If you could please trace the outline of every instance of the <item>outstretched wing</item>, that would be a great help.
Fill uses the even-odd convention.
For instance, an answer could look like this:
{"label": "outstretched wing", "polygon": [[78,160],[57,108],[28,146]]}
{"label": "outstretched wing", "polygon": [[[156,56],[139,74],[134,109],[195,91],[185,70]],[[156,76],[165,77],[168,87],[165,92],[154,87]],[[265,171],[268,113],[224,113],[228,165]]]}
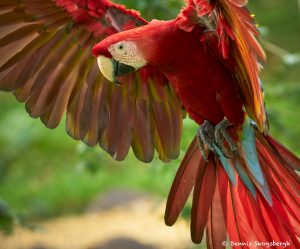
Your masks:
{"label": "outstretched wing", "polygon": [[114,33],[147,24],[137,11],[128,10],[123,6],[115,4],[107,0],[6,0],[1,0],[0,7],[0,90],[13,92],[18,100],[26,103],[26,109],[32,117],[41,119],[47,127],[54,128],[58,126],[65,112],[67,112],[67,131],[73,138],[82,140],[87,144],[91,146],[98,144],[116,159],[120,160],[124,159],[131,146],[137,158],[145,162],[151,161],[156,150],[162,160],[166,161],[178,157],[182,125],[182,107],[170,88],[164,75],[155,68],[145,68],[126,78],[126,82],[122,83],[123,87],[116,86],[104,78],[99,71],[96,60],[91,55],[91,47],[100,40]]}
{"label": "outstretched wing", "polygon": [[245,107],[251,118],[255,120],[260,130],[266,132],[268,128],[267,119],[264,103],[263,90],[259,78],[260,65],[259,61],[265,61],[265,54],[255,37],[259,35],[257,28],[251,15],[246,7],[248,0],[186,0],[186,7],[182,10],[177,19],[178,26],[189,33],[195,26],[203,26],[201,41],[207,41],[208,46],[213,47],[213,50],[218,50],[218,54],[225,64],[231,64],[232,61],[234,66],[233,71],[236,75],[238,86],[243,94]]}

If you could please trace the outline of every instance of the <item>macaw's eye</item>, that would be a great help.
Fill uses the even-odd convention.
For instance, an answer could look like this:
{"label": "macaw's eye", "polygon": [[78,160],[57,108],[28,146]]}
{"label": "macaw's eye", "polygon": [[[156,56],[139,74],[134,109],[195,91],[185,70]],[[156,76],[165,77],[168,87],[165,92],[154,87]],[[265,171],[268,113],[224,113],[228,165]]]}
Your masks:
{"label": "macaw's eye", "polygon": [[119,50],[123,50],[124,48],[124,44],[119,44],[118,47]]}

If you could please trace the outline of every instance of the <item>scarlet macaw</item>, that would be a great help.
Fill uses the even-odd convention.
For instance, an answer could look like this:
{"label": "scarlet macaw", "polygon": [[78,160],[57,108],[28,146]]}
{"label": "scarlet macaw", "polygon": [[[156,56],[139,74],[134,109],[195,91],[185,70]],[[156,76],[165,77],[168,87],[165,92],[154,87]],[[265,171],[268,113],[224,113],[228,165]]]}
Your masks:
{"label": "scarlet macaw", "polygon": [[[194,187],[191,219],[191,236],[195,243],[201,242],[205,231],[208,248],[223,248],[228,234],[231,241],[244,242],[245,246],[235,245],[234,248],[251,247],[250,242],[289,242],[292,248],[299,248],[300,226],[300,179],[296,171],[300,169],[300,160],[268,134],[268,125],[263,96],[263,92],[259,77],[260,64],[266,57],[256,38],[258,32],[252,17],[246,7],[247,0],[188,0],[176,19],[168,21],[153,20],[150,24],[136,12],[106,0],[2,0],[0,20],[2,37],[0,41],[1,52],[0,89],[13,92],[18,100],[26,103],[26,109],[33,118],[40,118],[48,128],[56,128],[63,115],[67,111],[67,131],[73,138],[81,140],[91,146],[98,144],[117,160],[124,160],[131,146],[138,160],[150,163],[156,150],[161,160],[169,161],[178,157],[183,118],[186,112],[200,127],[179,168],[168,197],[165,218],[166,225],[174,224]],[[265,248],[268,244],[259,246]]]}

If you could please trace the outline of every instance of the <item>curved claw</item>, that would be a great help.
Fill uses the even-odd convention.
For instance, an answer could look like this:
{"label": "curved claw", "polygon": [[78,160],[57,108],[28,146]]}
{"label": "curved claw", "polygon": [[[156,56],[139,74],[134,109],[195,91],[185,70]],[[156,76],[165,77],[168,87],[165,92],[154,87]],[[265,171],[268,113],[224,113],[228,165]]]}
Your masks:
{"label": "curved claw", "polygon": [[208,162],[208,158],[207,157],[204,143],[200,135],[200,133],[198,129],[197,136],[197,140],[200,151],[205,161]]}
{"label": "curved claw", "polygon": [[[226,118],[214,127],[209,121],[205,121],[199,128],[197,132],[197,139],[200,151],[204,159],[208,162],[207,153],[206,155],[205,145],[207,145],[209,149],[216,153],[216,149],[218,148],[226,158],[233,158],[239,155],[238,149],[231,136],[228,132],[227,128],[233,125]],[[224,144],[224,139],[230,147],[228,149]]]}
{"label": "curved claw", "polygon": [[200,150],[202,155],[204,159],[208,162],[208,161],[204,145],[205,143],[209,148],[209,149],[215,152],[215,148],[216,144],[214,135],[215,129],[213,125],[208,121],[204,121],[204,122],[199,128],[197,132],[197,138]]}
{"label": "curved claw", "polygon": [[[221,150],[225,157],[231,158],[235,157],[239,154],[238,149],[232,138],[229,133],[228,134],[227,128],[233,125],[225,118],[220,123],[215,126],[215,130],[214,134],[215,140],[218,146]],[[227,143],[228,143],[230,150],[227,149],[224,145],[224,138]]]}

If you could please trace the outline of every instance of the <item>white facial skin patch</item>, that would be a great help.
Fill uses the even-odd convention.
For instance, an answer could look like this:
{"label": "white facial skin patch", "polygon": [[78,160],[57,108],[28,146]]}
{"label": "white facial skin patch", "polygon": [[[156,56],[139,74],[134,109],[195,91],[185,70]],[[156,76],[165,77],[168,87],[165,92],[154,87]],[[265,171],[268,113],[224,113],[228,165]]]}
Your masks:
{"label": "white facial skin patch", "polygon": [[136,69],[138,69],[145,66],[147,62],[142,56],[135,43],[130,41],[121,41],[110,46],[108,49],[112,56],[115,60],[127,65],[129,65],[135,68]]}

